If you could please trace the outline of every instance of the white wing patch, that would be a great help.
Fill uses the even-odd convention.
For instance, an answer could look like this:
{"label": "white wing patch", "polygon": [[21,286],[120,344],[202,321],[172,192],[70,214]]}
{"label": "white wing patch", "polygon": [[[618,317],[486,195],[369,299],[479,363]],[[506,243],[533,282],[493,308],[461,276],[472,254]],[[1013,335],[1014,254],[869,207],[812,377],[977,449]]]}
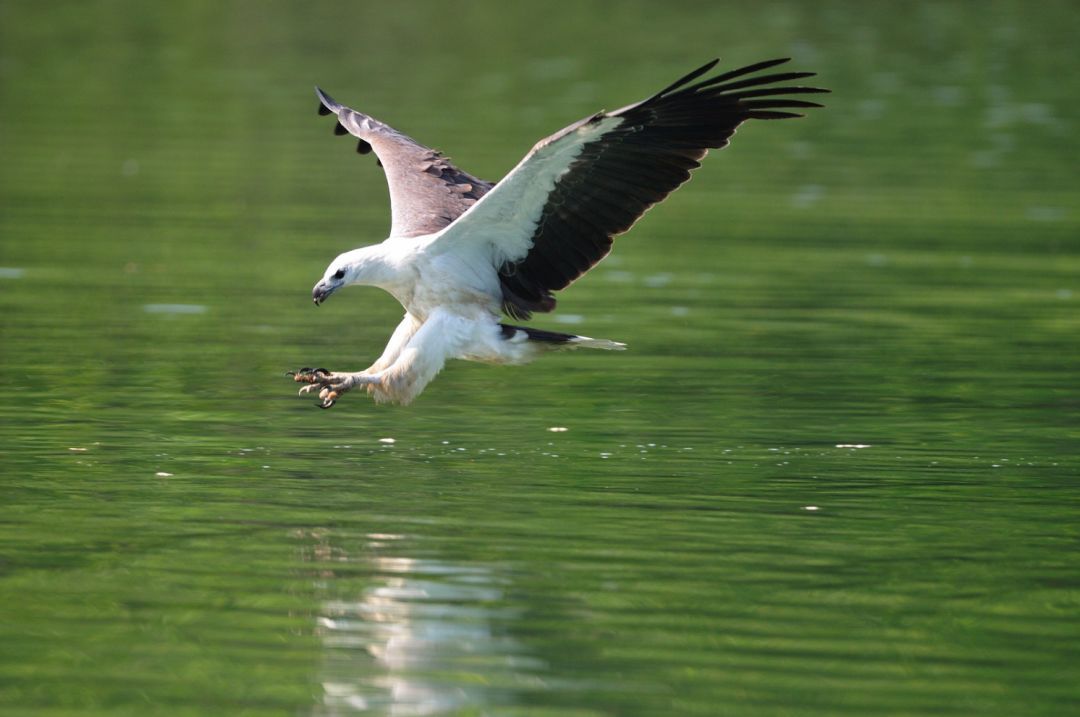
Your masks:
{"label": "white wing patch", "polygon": [[451,251],[469,255],[475,259],[485,258],[496,268],[508,261],[517,261],[524,257],[531,248],[532,237],[548,197],[560,177],[567,172],[586,144],[599,138],[623,122],[619,117],[605,116],[571,127],[564,133],[539,143],[513,170],[479,201],[454,222],[439,233],[432,245],[434,252]]}

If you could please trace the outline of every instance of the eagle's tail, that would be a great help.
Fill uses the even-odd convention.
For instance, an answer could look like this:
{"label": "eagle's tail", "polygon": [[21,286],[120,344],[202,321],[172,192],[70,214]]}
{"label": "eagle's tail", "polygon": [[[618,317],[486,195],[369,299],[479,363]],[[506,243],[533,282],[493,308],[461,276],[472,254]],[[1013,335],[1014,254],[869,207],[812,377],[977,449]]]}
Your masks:
{"label": "eagle's tail", "polygon": [[626,344],[604,339],[596,339],[589,337],[505,324],[500,324],[504,339],[511,341],[529,341],[550,344],[554,347],[571,348],[586,348],[610,350],[625,350]]}
{"label": "eagle's tail", "polygon": [[580,347],[593,349],[614,350],[625,350],[627,344],[605,339],[599,339],[583,336],[572,336],[568,341],[567,345],[572,348],[576,348]]}

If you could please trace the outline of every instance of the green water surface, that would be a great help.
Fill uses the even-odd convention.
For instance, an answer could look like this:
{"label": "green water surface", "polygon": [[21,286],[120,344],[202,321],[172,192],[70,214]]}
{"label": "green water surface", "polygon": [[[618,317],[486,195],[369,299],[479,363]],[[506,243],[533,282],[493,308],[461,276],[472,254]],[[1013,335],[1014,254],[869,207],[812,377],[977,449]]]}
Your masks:
{"label": "green water surface", "polygon": [[[475,715],[569,717],[660,715],[1075,715],[1080,694],[1078,512],[1080,457],[1080,227],[1075,45],[1080,19],[1075,2],[449,3],[178,3],[0,2],[0,713],[15,715]],[[729,67],[787,54],[834,92],[807,120],[748,125],[668,202],[651,212],[592,274],[560,295],[560,311],[533,324],[627,342],[629,351],[556,354],[525,368],[452,363],[412,407],[377,407],[360,394],[320,412],[281,373],[306,364],[358,370],[378,356],[402,309],[376,289],[349,289],[316,311],[309,290],[336,253],[386,236],[389,213],[382,173],[315,114],[314,84],[445,152],[470,172],[497,179],[538,139],[589,113],[638,100],[717,54]]]}

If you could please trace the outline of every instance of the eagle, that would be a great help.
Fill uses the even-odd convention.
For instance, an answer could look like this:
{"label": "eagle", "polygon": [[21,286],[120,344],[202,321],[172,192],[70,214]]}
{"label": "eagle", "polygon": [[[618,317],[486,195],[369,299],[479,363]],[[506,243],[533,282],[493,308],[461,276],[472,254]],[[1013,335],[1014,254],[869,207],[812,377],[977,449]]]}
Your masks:
{"label": "eagle", "polygon": [[370,116],[340,104],[316,86],[319,114],[336,116],[335,134],[355,136],[359,154],[375,153],[389,186],[392,221],[389,237],[378,244],[351,249],[333,259],[311,292],[316,306],[351,284],[379,287],[394,296],[406,311],[381,356],[368,368],[350,373],[306,367],[286,374],[303,385],[300,394],[317,393],[322,408],[331,408],[344,393],[361,386],[378,402],[408,404],[416,398],[451,358],[500,364],[523,364],[550,350],[562,348],[624,349],[623,343],[517,325],[503,320],[522,321],[557,308],[555,294],[587,272],[610,252],[614,237],[628,231],[647,210],[689,179],[709,150],[723,148],[743,121],[802,117],[796,110],[823,106],[795,96],[828,92],[820,88],[790,83],[815,75],[811,72],[766,72],[791,58],[763,61],[702,79],[720,62],[714,59],[644,100],[613,111],[599,111],[539,141],[509,173],[497,183],[482,180],[454,166],[443,155]]}

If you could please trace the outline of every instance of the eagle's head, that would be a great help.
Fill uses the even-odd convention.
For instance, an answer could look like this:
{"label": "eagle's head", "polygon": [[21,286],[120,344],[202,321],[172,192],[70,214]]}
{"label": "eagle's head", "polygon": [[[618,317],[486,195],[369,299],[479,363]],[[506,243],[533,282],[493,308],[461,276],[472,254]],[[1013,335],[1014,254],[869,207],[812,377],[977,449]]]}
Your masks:
{"label": "eagle's head", "polygon": [[385,263],[378,245],[356,249],[339,255],[329,265],[321,278],[312,289],[312,297],[314,304],[319,305],[338,289],[351,284],[380,285],[385,272]]}
{"label": "eagle's head", "polygon": [[327,299],[333,292],[351,282],[350,275],[353,271],[349,262],[343,260],[344,254],[334,260],[327,268],[322,278],[314,286],[312,290],[312,300],[317,306]]}

